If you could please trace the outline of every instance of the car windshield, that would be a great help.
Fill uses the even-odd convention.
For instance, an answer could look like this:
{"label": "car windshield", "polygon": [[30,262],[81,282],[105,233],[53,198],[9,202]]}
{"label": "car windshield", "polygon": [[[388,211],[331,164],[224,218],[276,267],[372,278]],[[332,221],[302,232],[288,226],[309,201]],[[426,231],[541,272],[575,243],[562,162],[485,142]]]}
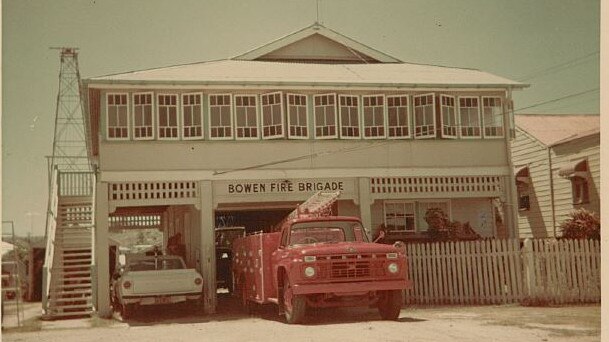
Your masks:
{"label": "car windshield", "polygon": [[184,268],[183,264],[181,260],[177,258],[150,258],[152,259],[135,260],[127,265],[127,270],[132,271],[144,271],[167,270],[182,269]]}
{"label": "car windshield", "polygon": [[299,245],[303,245],[319,243],[333,243],[349,241],[368,241],[360,223],[352,221],[317,221],[315,222],[307,222],[297,223],[291,226],[290,230],[289,243],[290,246]]}

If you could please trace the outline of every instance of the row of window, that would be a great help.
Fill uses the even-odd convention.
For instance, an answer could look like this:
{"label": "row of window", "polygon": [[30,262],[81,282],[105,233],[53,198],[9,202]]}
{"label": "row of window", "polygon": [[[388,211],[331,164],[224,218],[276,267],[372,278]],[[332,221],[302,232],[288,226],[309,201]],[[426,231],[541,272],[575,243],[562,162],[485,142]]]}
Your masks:
{"label": "row of window", "polygon": [[427,231],[428,227],[427,223],[424,218],[428,209],[433,208],[439,208],[450,217],[450,201],[446,200],[447,201],[423,201],[419,202],[405,201],[384,201],[384,225],[388,231],[416,232]]}
{"label": "row of window", "polygon": [[[257,95],[208,94],[208,138],[214,140],[275,139],[279,138],[306,139],[313,137],[317,139],[367,139],[450,138],[499,138],[504,136],[502,97],[491,96],[454,96],[442,94],[402,95],[369,95],[317,94],[312,96],[313,104],[312,126],[309,122],[309,96],[302,94],[275,92]],[[177,140],[204,139],[203,93],[171,94],[146,93],[109,93],[106,97],[107,128],[106,137],[110,140]]]}

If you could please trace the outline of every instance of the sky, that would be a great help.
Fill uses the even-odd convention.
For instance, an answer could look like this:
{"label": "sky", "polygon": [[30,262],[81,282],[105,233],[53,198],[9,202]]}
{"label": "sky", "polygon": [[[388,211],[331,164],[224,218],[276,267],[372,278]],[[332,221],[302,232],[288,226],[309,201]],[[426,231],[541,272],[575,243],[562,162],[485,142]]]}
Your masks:
{"label": "sky", "polygon": [[47,199],[47,164],[44,156],[51,156],[60,61],[58,51],[49,47],[78,47],[81,78],[202,61],[230,58],[310,25],[319,19],[326,27],[406,62],[473,68],[529,84],[529,88],[514,93],[515,109],[522,113],[599,113],[599,83],[600,5],[598,0],[383,0],[319,0],[319,18],[316,0],[87,0],[2,0],[2,220],[13,220],[17,234],[44,235]]}

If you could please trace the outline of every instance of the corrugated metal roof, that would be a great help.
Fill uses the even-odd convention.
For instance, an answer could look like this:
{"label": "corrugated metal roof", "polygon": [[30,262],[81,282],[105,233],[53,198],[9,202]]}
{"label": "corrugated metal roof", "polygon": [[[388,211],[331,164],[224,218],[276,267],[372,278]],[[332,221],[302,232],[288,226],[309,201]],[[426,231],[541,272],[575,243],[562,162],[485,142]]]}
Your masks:
{"label": "corrugated metal roof", "polygon": [[376,64],[322,64],[231,60],[221,60],[145,70],[91,78],[86,81],[93,83],[115,83],[140,84],[163,83],[240,84],[285,84],[314,85],[326,84],[330,85],[363,85],[437,87],[447,86],[458,87],[523,87],[527,85],[478,70],[406,63]]}
{"label": "corrugated metal roof", "polygon": [[551,114],[517,114],[515,117],[516,126],[532,136],[547,146],[551,146],[595,134],[600,133],[600,116],[587,114],[585,115]]}

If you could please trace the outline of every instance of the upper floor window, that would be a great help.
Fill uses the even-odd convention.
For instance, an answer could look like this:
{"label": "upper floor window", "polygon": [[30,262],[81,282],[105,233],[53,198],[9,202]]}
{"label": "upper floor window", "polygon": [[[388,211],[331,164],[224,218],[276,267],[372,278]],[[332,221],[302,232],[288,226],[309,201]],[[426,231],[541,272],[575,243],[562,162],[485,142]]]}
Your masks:
{"label": "upper floor window", "polygon": [[182,94],[182,135],[184,139],[199,139],[203,137],[202,110],[202,100],[201,102],[202,95],[199,93],[195,93],[191,94]]}
{"label": "upper floor window", "polygon": [[261,95],[262,121],[262,137],[266,139],[277,138],[285,137],[284,131],[283,114],[283,107],[282,92],[274,92],[276,93],[265,94]]}
{"label": "upper floor window", "polygon": [[153,115],[153,93],[135,93],[133,96],[133,138],[136,140],[150,140],[154,138]]}
{"label": "upper floor window", "polygon": [[465,96],[463,97],[459,97],[460,130],[461,137],[466,138],[477,138],[481,137],[481,132],[479,98],[477,97],[469,97]]}
{"label": "upper floor window", "polygon": [[503,137],[503,114],[502,101],[500,97],[484,97],[483,95],[482,99],[483,105],[482,110],[483,114],[484,132],[484,137]]}
{"label": "upper floor window", "polygon": [[434,94],[426,94],[414,96],[414,127],[415,129],[414,134],[415,138],[432,138],[436,136],[435,126],[436,128],[435,107],[435,98]]}
{"label": "upper floor window", "polygon": [[227,94],[213,94],[209,96],[209,131],[210,139],[215,140],[221,140],[232,139],[233,135],[232,134],[233,127],[232,118],[232,106],[231,95]]}
{"label": "upper floor window", "polygon": [[298,94],[287,94],[288,127],[288,137],[295,139],[305,139],[309,137],[308,130],[307,105],[307,96]]}
{"label": "upper floor window", "polygon": [[175,140],[179,139],[178,103],[177,105],[178,96],[174,94],[159,94],[157,98],[158,126],[158,136],[160,140]]}
{"label": "upper floor window", "polygon": [[415,232],[415,202],[397,201],[384,201],[384,222],[385,226],[388,231],[396,231]]}
{"label": "upper floor window", "polygon": [[129,124],[128,101],[128,94],[107,94],[107,138],[110,140],[129,140]]}
{"label": "upper floor window", "polygon": [[373,95],[369,96],[363,96],[363,124],[364,138],[386,138],[385,129],[385,116],[384,111],[385,103],[385,99],[383,95]]}
{"label": "upper floor window", "polygon": [[410,128],[409,124],[410,120],[409,101],[409,97],[405,95],[398,96],[387,96],[388,136],[390,138],[410,138]]}
{"label": "upper floor window", "polygon": [[341,137],[347,139],[360,138],[359,110],[359,96],[343,95],[339,95],[339,109],[340,117]]}
{"label": "upper floor window", "polygon": [[441,136],[447,138],[457,138],[457,115],[455,103],[455,96],[442,95],[440,96],[441,120]]}
{"label": "upper floor window", "polygon": [[336,94],[323,94],[321,95],[314,95],[314,115],[315,137],[323,139],[328,138],[337,138],[338,136],[337,128],[336,105]]}
{"label": "upper floor window", "polygon": [[240,140],[252,139],[256,139],[259,137],[258,130],[258,117],[256,100],[258,96],[254,95],[235,95],[235,124],[236,138]]}

